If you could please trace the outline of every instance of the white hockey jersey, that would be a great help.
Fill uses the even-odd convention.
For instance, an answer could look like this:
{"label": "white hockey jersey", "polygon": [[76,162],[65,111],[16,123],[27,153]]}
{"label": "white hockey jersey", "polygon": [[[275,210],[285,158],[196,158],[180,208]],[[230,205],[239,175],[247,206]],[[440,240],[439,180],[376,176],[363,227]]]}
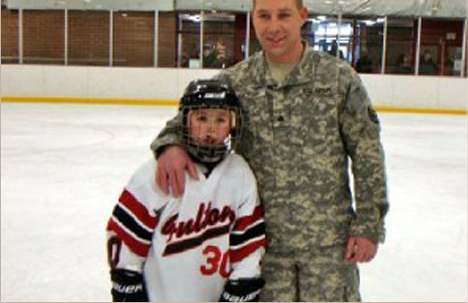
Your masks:
{"label": "white hockey jersey", "polygon": [[263,212],[258,198],[256,182],[252,172],[244,159],[237,154],[230,154],[214,168],[208,178],[200,172],[205,168],[198,164],[199,180],[195,180],[186,175],[184,195],[180,198],[164,195],[155,184],[157,162],[153,158],[137,170],[124,190],[114,210],[107,227],[110,259],[112,266],[143,272],[150,302],[198,302],[219,301],[227,279],[260,277],[260,260],[264,252],[266,242]]}

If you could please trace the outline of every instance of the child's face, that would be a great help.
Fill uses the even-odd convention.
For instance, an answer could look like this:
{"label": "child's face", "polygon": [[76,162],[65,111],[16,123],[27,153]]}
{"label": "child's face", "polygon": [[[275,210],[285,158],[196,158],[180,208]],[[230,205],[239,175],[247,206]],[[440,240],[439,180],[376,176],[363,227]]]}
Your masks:
{"label": "child's face", "polygon": [[190,110],[189,115],[189,125],[191,138],[199,144],[203,146],[212,146],[223,145],[224,141],[229,135],[231,128],[231,120],[230,111],[226,109],[208,108],[204,109],[198,109]]}

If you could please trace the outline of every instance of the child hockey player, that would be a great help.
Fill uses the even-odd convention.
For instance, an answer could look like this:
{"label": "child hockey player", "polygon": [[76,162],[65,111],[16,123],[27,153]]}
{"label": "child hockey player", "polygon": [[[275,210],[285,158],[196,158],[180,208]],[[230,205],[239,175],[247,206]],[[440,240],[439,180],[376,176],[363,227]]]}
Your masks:
{"label": "child hockey player", "polygon": [[114,210],[107,226],[109,263],[111,268],[112,292],[113,301],[152,301],[159,302],[256,301],[264,282],[260,277],[260,262],[266,242],[262,209],[259,200],[254,175],[243,158],[232,151],[240,139],[243,118],[240,102],[232,89],[217,80],[198,80],[190,83],[181,99],[178,116],[180,120],[179,126],[184,138],[182,143],[196,163],[199,174],[198,181],[186,176],[186,188],[181,199],[163,195],[154,180],[157,164],[153,158],[136,171],[125,188]]}

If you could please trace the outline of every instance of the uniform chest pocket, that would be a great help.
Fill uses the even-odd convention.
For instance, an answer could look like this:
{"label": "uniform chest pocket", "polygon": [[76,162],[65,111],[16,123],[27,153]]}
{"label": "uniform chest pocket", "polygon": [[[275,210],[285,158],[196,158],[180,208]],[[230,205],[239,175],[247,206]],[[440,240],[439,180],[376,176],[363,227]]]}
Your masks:
{"label": "uniform chest pocket", "polygon": [[297,99],[292,110],[292,118],[300,128],[300,133],[303,137],[304,140],[312,140],[312,142],[316,140],[325,140],[339,131],[338,113],[338,109],[337,105],[339,100],[337,95],[325,96],[317,95],[313,95],[306,98]]}

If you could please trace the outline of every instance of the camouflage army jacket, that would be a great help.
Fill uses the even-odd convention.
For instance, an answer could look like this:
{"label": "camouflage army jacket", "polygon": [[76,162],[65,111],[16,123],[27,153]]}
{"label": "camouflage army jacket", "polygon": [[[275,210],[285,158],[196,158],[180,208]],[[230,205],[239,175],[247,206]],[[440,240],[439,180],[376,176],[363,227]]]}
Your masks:
{"label": "camouflage army jacket", "polygon": [[[383,243],[384,235],[384,217],[388,209],[383,149],[380,140],[380,127],[378,119],[357,73],[345,62],[328,55],[306,48],[302,60],[279,86],[271,76],[262,51],[248,59],[222,72],[217,76],[232,85],[240,97],[246,114],[242,143],[237,151],[244,156],[251,166],[257,178],[260,195],[264,204],[269,250],[288,253],[345,243],[350,235],[366,237]],[[181,143],[176,130],[177,118],[169,123],[152,144],[152,149],[156,151],[164,145]],[[352,196],[348,168],[351,167],[354,186],[354,200]]]}

